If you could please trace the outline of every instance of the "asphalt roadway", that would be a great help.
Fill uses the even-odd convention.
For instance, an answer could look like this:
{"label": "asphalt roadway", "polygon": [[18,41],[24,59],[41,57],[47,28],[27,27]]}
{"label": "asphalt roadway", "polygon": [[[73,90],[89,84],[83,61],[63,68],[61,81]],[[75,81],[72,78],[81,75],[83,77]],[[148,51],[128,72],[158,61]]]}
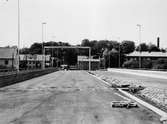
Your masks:
{"label": "asphalt roadway", "polygon": [[[163,88],[161,89],[167,88],[167,79],[159,78],[158,78],[155,76],[149,77],[151,76],[143,76],[139,74],[141,74],[144,73],[143,74],[147,73],[144,71],[145,72],[141,72],[143,71],[137,73],[140,73],[138,74],[140,75],[135,74],[136,75],[129,73],[128,69],[127,71],[123,69],[121,70],[118,71],[120,72],[115,72],[114,70],[112,71],[99,71],[97,72],[103,75],[107,75],[105,76],[111,77],[117,79],[123,80],[125,81],[129,81],[134,83],[137,82],[141,84],[143,86],[152,87],[159,88]],[[162,75],[161,72],[159,75],[157,71],[157,76]],[[149,71],[148,73],[150,73]],[[163,76],[165,76],[164,74]]]}
{"label": "asphalt roadway", "polygon": [[46,75],[26,81],[10,86],[0,89],[0,124],[160,124],[159,119],[160,117],[151,111],[142,106],[138,108],[133,108],[129,109],[123,108],[112,108],[110,104],[111,101],[120,100],[125,100],[117,91],[112,89],[108,87],[99,80],[91,76],[85,71],[59,71],[54,73]]}

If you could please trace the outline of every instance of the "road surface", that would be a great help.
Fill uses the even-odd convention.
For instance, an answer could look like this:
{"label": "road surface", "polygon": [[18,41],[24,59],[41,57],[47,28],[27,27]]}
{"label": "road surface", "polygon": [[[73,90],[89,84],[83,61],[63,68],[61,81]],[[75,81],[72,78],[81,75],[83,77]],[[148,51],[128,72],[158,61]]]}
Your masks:
{"label": "road surface", "polygon": [[112,108],[110,104],[111,101],[119,100],[123,100],[125,99],[114,90],[106,86],[99,80],[91,76],[85,71],[60,71],[54,73],[43,76],[36,78],[17,84],[0,89],[0,124],[160,124],[159,120],[159,116],[147,109],[141,106],[138,108],[127,109],[125,108]]}
{"label": "road surface", "polygon": [[[165,87],[167,90],[167,79],[163,78],[166,77],[167,77],[167,72],[161,72],[141,71],[131,70],[121,69],[123,70],[119,69],[111,69],[111,71],[99,71],[97,72],[103,75],[105,75],[109,77],[110,75],[113,79],[114,78],[126,81],[133,82],[137,82],[144,86],[151,87],[160,88],[164,89]],[[130,72],[134,72],[136,74],[134,74]],[[159,77],[161,76],[162,78]],[[149,74],[146,74],[147,73]],[[157,76],[154,76],[155,75]]]}

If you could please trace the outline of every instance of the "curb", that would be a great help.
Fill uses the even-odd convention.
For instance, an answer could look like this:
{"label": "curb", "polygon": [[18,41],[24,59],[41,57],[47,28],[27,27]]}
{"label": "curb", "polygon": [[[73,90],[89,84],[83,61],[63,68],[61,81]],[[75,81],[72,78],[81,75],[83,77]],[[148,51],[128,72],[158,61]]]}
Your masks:
{"label": "curb", "polygon": [[148,108],[153,111],[159,115],[163,117],[167,116],[167,113],[163,111],[158,108],[157,108],[154,106],[136,97],[130,94],[125,91],[121,90],[123,89],[118,89],[120,92],[132,99],[136,101],[142,105]]}
{"label": "curb", "polygon": [[[157,108],[154,106],[136,97],[127,92],[126,92],[121,89],[117,88],[120,92],[132,99],[144,106],[149,109],[156,113],[162,117],[167,117],[167,113],[163,111],[158,108]],[[94,75],[90,74],[88,74],[96,78],[104,83],[109,86],[111,86],[111,84],[109,84],[109,83]]]}

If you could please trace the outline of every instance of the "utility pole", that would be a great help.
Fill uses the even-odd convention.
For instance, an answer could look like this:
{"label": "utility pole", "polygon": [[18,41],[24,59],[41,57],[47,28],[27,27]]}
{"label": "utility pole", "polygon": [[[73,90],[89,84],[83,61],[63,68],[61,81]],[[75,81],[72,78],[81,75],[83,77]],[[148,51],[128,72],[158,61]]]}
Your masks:
{"label": "utility pole", "polygon": [[46,22],[43,22],[42,25],[42,69],[45,69],[45,60],[44,47],[44,25],[46,25]]}
{"label": "utility pole", "polygon": [[140,51],[139,60],[139,69],[141,69],[141,65],[142,67],[141,62],[141,25],[139,24],[137,24],[137,26],[139,29],[139,53]]}

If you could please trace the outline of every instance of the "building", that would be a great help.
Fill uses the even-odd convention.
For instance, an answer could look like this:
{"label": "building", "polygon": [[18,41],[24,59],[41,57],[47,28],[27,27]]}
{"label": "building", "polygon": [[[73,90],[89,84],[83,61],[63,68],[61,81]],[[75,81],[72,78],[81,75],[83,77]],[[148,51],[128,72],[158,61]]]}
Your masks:
{"label": "building", "polygon": [[8,48],[2,47],[0,49],[0,68],[12,68],[13,69],[17,67],[17,48],[15,47],[10,48],[6,47]]}
{"label": "building", "polygon": [[[33,69],[37,68],[41,68],[43,60],[42,56],[44,55],[34,54],[36,55],[26,54],[21,54],[20,57],[20,68]],[[45,65],[46,67],[50,67],[51,65],[51,59],[50,55],[45,55],[44,59],[45,57]]]}
{"label": "building", "polygon": [[132,53],[126,55],[126,59],[128,60],[133,59],[138,60],[140,57],[143,61],[143,59],[151,60],[155,60],[161,58],[166,58],[167,60],[167,52],[138,52],[136,51]]}
{"label": "building", "polygon": [[[79,56],[77,57],[78,65],[78,69],[81,70],[89,70],[89,58],[86,56]],[[90,60],[91,62],[91,70],[96,70],[100,69],[100,59],[93,59],[92,56]]]}

